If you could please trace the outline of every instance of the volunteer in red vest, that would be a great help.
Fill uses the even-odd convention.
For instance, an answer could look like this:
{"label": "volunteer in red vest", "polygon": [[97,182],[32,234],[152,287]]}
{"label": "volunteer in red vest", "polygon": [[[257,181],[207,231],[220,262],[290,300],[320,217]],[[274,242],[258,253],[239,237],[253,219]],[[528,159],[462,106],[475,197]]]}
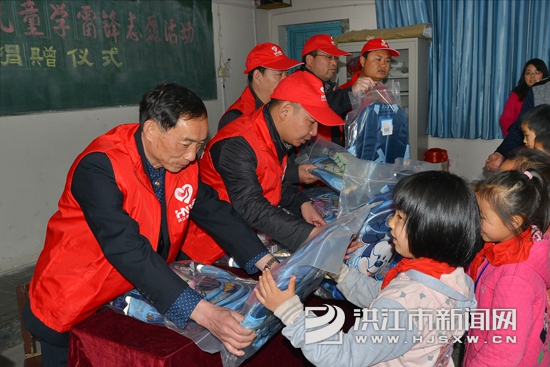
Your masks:
{"label": "volunteer in red vest", "polygon": [[139,110],[139,124],[123,124],[95,139],[76,159],[69,171],[58,209],[48,223],[44,247],[38,259],[30,287],[29,300],[24,311],[24,322],[27,329],[41,339],[43,366],[67,366],[69,333],[72,326],[96,312],[108,302],[134,288],[147,298],[157,309],[182,329],[190,319],[207,328],[233,353],[241,356],[254,337],[253,331],[245,329],[239,324],[243,317],[236,312],[216,306],[206,301],[169,268],[168,262],[189,258],[181,250],[191,218],[203,227],[249,272],[273,262],[265,247],[248,225],[226,201],[220,200],[213,189],[200,181],[196,155],[207,137],[208,127],[207,112],[203,102],[191,91],[176,84],[162,84],[143,96]]}
{"label": "volunteer in red vest", "polygon": [[369,79],[376,85],[383,82],[388,76],[392,59],[392,56],[397,57],[400,55],[398,51],[389,47],[388,43],[383,38],[377,38],[369,40],[363,47],[359,59],[361,70],[357,71],[348,82],[337,88],[344,89],[352,87],[359,78],[363,77]]}
{"label": "volunteer in red vest", "polygon": [[[202,180],[212,186],[223,200],[227,200],[253,228],[275,239],[291,250],[296,250],[303,241],[316,233],[326,223],[312,205],[309,198],[295,186],[283,180],[287,162],[287,154],[292,147],[297,147],[309,140],[317,134],[318,123],[334,126],[343,125],[343,120],[331,110],[326,100],[323,84],[319,79],[310,73],[296,72],[281,81],[272,94],[270,102],[252,114],[244,115],[234,121],[218,132],[207,145],[200,162]],[[191,221],[189,232],[183,250],[191,256],[209,264],[224,254],[224,250],[198,225]]]}
{"label": "volunteer in red vest", "polygon": [[[356,93],[360,91],[366,92],[374,83],[371,79],[365,78],[358,78],[352,86],[341,89],[336,89],[336,84],[333,79],[337,71],[339,57],[344,56],[351,56],[351,54],[336,47],[332,37],[327,34],[319,34],[311,37],[306,41],[302,50],[302,60],[305,64],[301,66],[300,70],[311,73],[319,78],[323,83],[327,98],[328,103],[331,109],[339,115],[345,115],[351,108],[351,104],[349,96],[350,91]],[[343,127],[339,126],[319,126],[319,136],[338,144],[344,146],[344,138]]]}
{"label": "volunteer in red vest", "polygon": [[361,69],[353,74],[350,80],[346,83],[337,88],[340,89],[348,89],[352,87],[354,83],[361,78],[367,79],[375,85],[376,85],[379,90],[385,89],[384,83],[382,84],[389,74],[392,56],[398,57],[400,55],[398,51],[389,47],[388,43],[382,38],[370,39],[363,47],[359,59],[359,65]]}
{"label": "volunteer in red vest", "polygon": [[[289,69],[302,64],[301,62],[287,57],[277,44],[269,43],[261,43],[254,47],[247,56],[246,65],[246,69],[243,73],[248,75],[248,85],[243,92],[238,100],[232,105],[227,110],[219,121],[218,130],[220,129],[243,114],[251,113],[261,107],[270,100],[270,97],[278,83],[286,77]],[[290,183],[297,184],[303,183],[307,184],[315,182],[319,179],[310,173],[311,169],[316,168],[311,164],[292,164],[288,167],[286,178]]]}
{"label": "volunteer in red vest", "polygon": [[301,62],[290,58],[286,56],[278,45],[268,42],[259,44],[252,49],[247,56],[246,63],[246,69],[243,73],[248,75],[248,85],[243,92],[238,100],[229,107],[221,118],[218,125],[218,130],[241,115],[253,112],[269,101],[274,89],[278,84],[282,80],[287,76],[288,70],[302,64]]}

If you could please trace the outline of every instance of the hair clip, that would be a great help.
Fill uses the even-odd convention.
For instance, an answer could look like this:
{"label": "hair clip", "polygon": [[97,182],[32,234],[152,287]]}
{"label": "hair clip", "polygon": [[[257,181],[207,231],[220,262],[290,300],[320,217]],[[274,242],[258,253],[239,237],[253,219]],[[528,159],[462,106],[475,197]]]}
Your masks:
{"label": "hair clip", "polygon": [[532,175],[529,171],[525,171],[524,173],[529,179],[530,181],[533,177]]}

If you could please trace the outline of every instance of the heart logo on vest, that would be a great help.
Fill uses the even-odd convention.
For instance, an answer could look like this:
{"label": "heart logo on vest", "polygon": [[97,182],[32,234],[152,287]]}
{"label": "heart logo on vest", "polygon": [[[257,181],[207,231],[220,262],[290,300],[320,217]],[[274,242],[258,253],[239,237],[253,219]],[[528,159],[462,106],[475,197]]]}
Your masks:
{"label": "heart logo on vest", "polygon": [[193,189],[192,185],[188,184],[185,184],[184,186],[176,188],[174,192],[174,195],[176,199],[187,204],[189,204],[190,201],[193,194]]}

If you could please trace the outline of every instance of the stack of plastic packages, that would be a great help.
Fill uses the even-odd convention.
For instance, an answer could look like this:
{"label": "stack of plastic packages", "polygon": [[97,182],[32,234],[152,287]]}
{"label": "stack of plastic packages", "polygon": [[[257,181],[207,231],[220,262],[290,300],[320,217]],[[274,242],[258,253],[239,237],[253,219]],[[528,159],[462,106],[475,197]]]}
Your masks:
{"label": "stack of plastic packages", "polygon": [[[194,289],[213,304],[235,310],[246,316],[241,323],[244,327],[253,329],[257,335],[252,344],[246,349],[244,357],[238,357],[226,351],[220,341],[207,330],[192,321],[183,329],[179,328],[166,317],[162,315],[137,291],[133,290],[110,302],[109,306],[122,313],[142,321],[167,327],[191,339],[203,350],[210,353],[221,351],[221,356],[224,367],[236,367],[250,357],[280,330],[283,325],[281,321],[257,301],[252,289],[258,284],[255,280],[240,278],[232,273],[216,267],[192,261],[182,261],[171,264],[171,268]],[[358,233],[370,209],[367,205],[328,224],[314,237],[305,241],[295,252],[272,271],[275,280],[281,289],[286,289],[292,276],[296,276],[296,293],[302,301],[316,289],[324,278],[327,272],[338,272],[351,237]]]}
{"label": "stack of plastic packages", "polygon": [[[255,280],[239,277],[232,273],[219,268],[190,260],[173,262],[170,266],[175,273],[188,283],[188,285],[208,301],[219,306],[241,311],[244,305],[257,283]],[[108,305],[116,311],[135,318],[141,321],[167,327],[191,339],[205,352],[214,353],[221,351],[221,342],[211,334],[208,330],[191,320],[184,329],[179,328],[168,318],[160,313],[137,290],[134,289],[112,301]]]}

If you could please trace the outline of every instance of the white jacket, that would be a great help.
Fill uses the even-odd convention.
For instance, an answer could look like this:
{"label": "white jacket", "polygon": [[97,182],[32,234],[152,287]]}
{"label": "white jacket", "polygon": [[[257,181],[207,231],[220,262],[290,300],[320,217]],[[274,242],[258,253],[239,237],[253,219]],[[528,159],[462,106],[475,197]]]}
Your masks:
{"label": "white jacket", "polygon": [[[463,268],[459,267],[453,273],[442,276],[440,280],[414,270],[401,273],[382,291],[380,282],[352,268],[337,287],[349,301],[360,307],[369,309],[367,319],[356,320],[355,326],[343,335],[343,343],[334,345],[320,344],[305,344],[305,314],[302,310],[282,332],[296,348],[301,348],[305,357],[317,366],[337,367],[364,366],[404,366],[408,367],[433,366],[454,366],[451,356],[453,351],[453,342],[464,333],[466,318],[465,311],[476,307],[473,281],[464,272]],[[443,320],[447,321],[447,325],[436,325]],[[451,326],[451,315],[455,315]]]}

